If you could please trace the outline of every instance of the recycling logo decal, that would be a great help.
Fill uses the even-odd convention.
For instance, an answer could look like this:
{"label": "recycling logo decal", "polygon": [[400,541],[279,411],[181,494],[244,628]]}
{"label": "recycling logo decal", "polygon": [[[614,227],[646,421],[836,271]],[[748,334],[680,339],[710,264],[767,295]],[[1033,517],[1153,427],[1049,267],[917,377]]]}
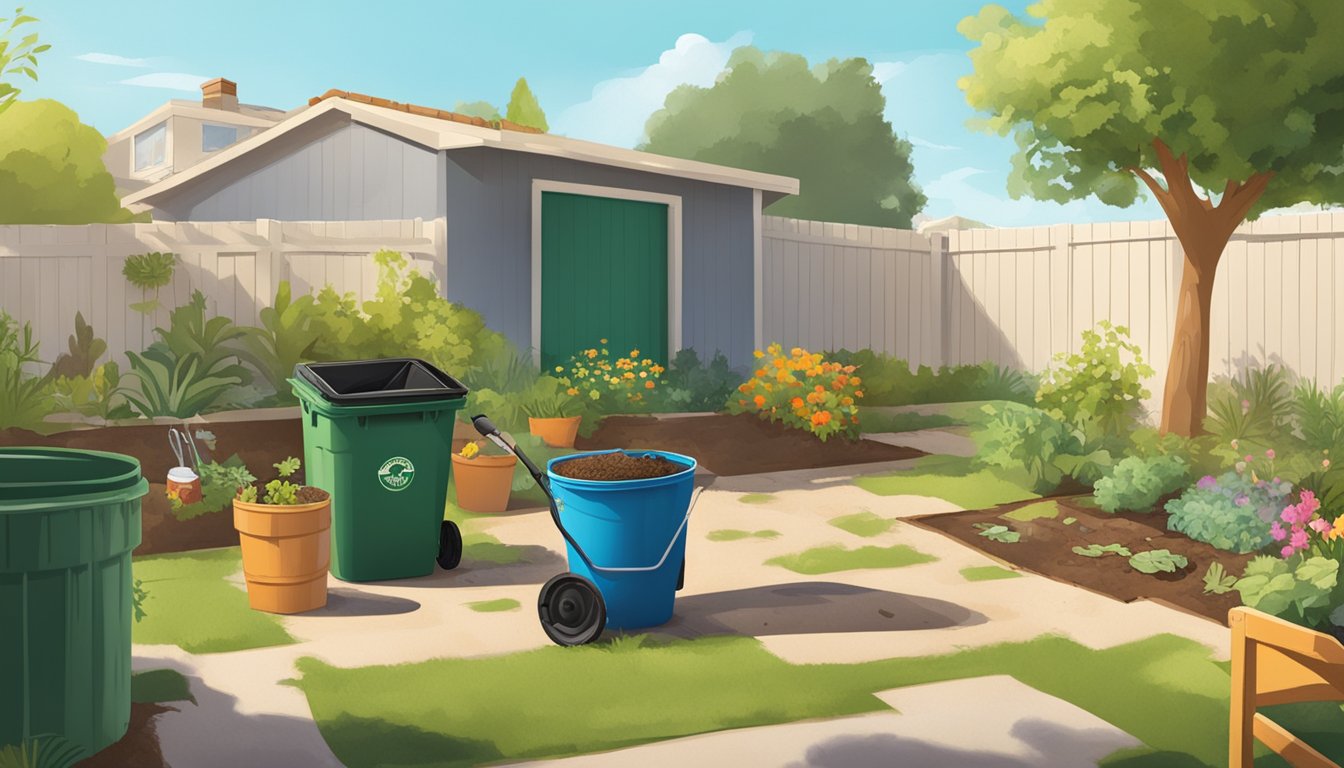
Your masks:
{"label": "recycling logo decal", "polygon": [[378,470],[378,478],[381,485],[386,489],[393,492],[402,491],[409,487],[414,478],[415,470],[413,463],[405,457],[397,456],[387,460]]}

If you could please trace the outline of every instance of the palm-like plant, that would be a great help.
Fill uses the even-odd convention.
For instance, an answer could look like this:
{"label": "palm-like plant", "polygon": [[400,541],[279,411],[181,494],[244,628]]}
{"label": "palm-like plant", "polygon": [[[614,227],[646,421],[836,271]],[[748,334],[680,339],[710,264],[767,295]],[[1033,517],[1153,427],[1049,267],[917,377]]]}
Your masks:
{"label": "palm-like plant", "polygon": [[0,310],[0,429],[12,427],[33,429],[55,408],[55,402],[50,384],[50,377],[40,377],[25,371],[25,367],[38,362],[38,344],[33,340],[31,326],[26,323],[21,328],[11,316]]}
{"label": "palm-like plant", "polygon": [[1261,368],[1248,370],[1243,378],[1236,378],[1210,392],[1208,427],[1223,442],[1238,440],[1264,441],[1273,437],[1289,424],[1294,407],[1290,372],[1282,366],[1271,364]]}
{"label": "palm-like plant", "polygon": [[281,281],[273,305],[260,312],[261,328],[244,328],[242,358],[257,369],[281,401],[293,402],[294,398],[287,385],[287,379],[292,376],[296,365],[314,359],[312,350],[322,336],[313,319],[314,297],[306,294],[293,300],[289,281]]}
{"label": "palm-like plant", "polygon": [[155,328],[154,333],[160,337],[141,355],[128,353],[132,370],[127,374],[138,381],[138,391],[127,391],[124,396],[144,416],[168,416],[186,418],[206,410],[231,389],[249,383],[252,378],[251,372],[240,362],[240,345],[248,332],[226,317],[205,318],[205,298],[196,290],[190,301],[171,312],[169,329]]}

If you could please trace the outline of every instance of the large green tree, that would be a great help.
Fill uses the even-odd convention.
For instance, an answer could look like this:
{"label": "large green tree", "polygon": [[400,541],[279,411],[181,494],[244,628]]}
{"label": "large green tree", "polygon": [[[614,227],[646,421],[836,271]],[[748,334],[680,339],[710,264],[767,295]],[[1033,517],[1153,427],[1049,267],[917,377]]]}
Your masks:
{"label": "large green tree", "polygon": [[545,115],[537,99],[531,90],[525,78],[519,77],[513,89],[506,110],[505,118],[511,122],[545,131],[549,128]]}
{"label": "large green tree", "polygon": [[101,160],[107,143],[97,130],[80,122],[75,112],[54,100],[16,101],[0,114],[0,224],[66,224],[129,222],[131,214],[120,207],[112,178]]}
{"label": "large green tree", "polygon": [[864,59],[831,60],[811,68],[800,54],[766,53],[749,46],[735,50],[713,87],[682,85],[670,92],[663,108],[652,115],[646,124],[647,141],[639,148],[650,152],[799,178],[800,194],[771,205],[771,214],[880,226],[907,227],[927,200],[912,180],[911,144],[897,136],[883,114],[886,103],[879,84],[872,77],[872,66]]}
{"label": "large green tree", "polygon": [[1093,195],[1109,205],[1128,206],[1140,195],[1141,184],[1159,201],[1183,249],[1184,265],[1161,421],[1163,431],[1186,435],[1200,434],[1206,410],[1212,294],[1217,263],[1236,226],[1265,210],[1300,203],[1344,202],[1344,58],[1339,41],[1344,25],[1344,2],[1334,0],[1042,0],[1023,19],[994,4],[960,23],[958,30],[980,46],[970,51],[974,72],[959,83],[972,107],[990,114],[983,127],[1017,140],[1008,192],[1061,202]]}
{"label": "large green tree", "polygon": [[36,22],[36,18],[24,14],[21,6],[15,10],[13,18],[0,17],[0,61],[0,113],[9,107],[18,97],[20,90],[13,82],[20,78],[26,78],[37,81],[37,56],[50,48],[48,44],[40,44],[36,32],[19,37],[23,31],[20,27]]}

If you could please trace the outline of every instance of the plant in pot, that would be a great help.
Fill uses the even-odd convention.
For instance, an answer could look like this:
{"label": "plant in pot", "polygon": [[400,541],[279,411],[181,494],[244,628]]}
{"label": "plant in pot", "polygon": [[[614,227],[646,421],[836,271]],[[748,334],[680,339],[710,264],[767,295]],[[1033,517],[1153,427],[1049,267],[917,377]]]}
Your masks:
{"label": "plant in pot", "polygon": [[465,510],[478,513],[497,513],[506,511],[512,487],[516,457],[486,440],[476,440],[468,443],[459,451],[452,455],[452,472],[457,493],[457,505]]}
{"label": "plant in pot", "polygon": [[261,489],[254,483],[241,487],[233,501],[235,527],[239,533],[243,564],[250,604],[256,610],[287,614],[308,611],[325,606],[327,599],[327,574],[330,558],[331,495],[324,490],[294,482],[301,461],[291,457],[273,465],[278,475]]}
{"label": "plant in pot", "polygon": [[538,437],[549,447],[573,448],[582,421],[585,408],[583,401],[578,398],[579,390],[552,376],[541,376],[523,393],[520,408],[528,417],[528,432]]}

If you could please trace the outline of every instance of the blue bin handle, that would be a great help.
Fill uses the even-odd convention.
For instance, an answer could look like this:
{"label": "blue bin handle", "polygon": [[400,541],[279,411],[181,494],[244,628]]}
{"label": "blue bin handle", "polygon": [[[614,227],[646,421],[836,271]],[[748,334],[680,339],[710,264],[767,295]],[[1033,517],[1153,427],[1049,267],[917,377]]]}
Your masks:
{"label": "blue bin handle", "polygon": [[[689,519],[703,487],[695,487],[686,514],[669,541],[661,558],[654,565],[639,567],[629,567],[599,566],[592,562],[587,556],[583,555],[584,562],[591,568],[598,571],[622,573],[637,572],[649,572],[658,570],[664,565],[682,532],[687,526]],[[576,543],[575,548],[579,549]]]}

